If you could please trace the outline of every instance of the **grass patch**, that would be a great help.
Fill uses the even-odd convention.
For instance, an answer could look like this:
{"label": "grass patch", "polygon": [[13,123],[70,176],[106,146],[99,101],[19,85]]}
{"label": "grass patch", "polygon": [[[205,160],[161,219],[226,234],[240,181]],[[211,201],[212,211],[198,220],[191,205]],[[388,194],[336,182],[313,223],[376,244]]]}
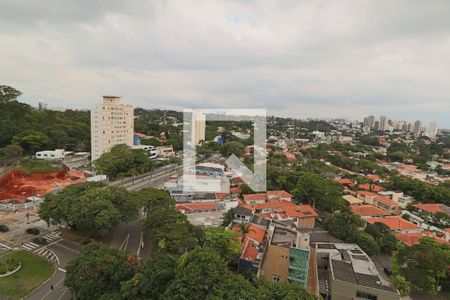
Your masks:
{"label": "grass patch", "polygon": [[20,250],[18,251],[10,251],[0,256],[0,260],[7,259],[13,259],[21,263],[22,267],[19,271],[12,275],[4,278],[0,278],[1,295],[13,299],[19,299],[27,295],[35,288],[42,284],[46,280],[51,277],[54,271],[54,266],[43,258],[32,254],[26,251]]}
{"label": "grass patch", "polygon": [[22,172],[26,174],[39,173],[48,173],[57,172],[61,170],[63,166],[59,165],[55,165],[53,162],[45,160],[35,160],[27,158],[22,160],[20,165],[18,169]]}

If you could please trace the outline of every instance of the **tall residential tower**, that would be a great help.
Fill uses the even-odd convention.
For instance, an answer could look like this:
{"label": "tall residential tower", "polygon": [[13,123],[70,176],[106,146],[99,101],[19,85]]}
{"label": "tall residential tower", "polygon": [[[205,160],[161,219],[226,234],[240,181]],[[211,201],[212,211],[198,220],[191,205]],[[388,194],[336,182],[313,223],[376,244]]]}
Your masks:
{"label": "tall residential tower", "polygon": [[134,113],[133,106],[120,103],[120,97],[112,96],[103,96],[103,103],[91,110],[91,157],[92,161],[98,159],[102,154],[110,151],[113,146],[120,144],[125,144],[129,146],[133,146],[134,128]]}

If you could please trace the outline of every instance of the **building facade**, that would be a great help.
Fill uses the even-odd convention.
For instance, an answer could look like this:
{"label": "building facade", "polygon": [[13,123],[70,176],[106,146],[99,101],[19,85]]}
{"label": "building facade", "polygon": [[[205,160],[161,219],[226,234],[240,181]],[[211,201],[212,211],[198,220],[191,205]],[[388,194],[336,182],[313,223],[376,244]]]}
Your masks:
{"label": "building facade", "polygon": [[99,158],[102,154],[110,151],[115,145],[124,144],[130,147],[132,147],[134,143],[134,113],[133,106],[120,103],[120,97],[112,96],[103,96],[102,104],[91,110],[91,160],[93,161]]}

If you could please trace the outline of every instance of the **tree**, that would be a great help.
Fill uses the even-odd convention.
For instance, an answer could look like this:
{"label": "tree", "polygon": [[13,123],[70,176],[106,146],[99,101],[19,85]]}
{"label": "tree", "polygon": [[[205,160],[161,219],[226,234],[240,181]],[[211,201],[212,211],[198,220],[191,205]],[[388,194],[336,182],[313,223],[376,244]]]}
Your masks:
{"label": "tree", "polygon": [[126,145],[122,144],[115,146],[108,152],[101,155],[101,157],[94,161],[95,168],[104,174],[108,175],[110,178],[114,178],[128,176],[132,176],[149,171],[154,167],[154,162],[150,160],[150,159],[144,150],[138,150],[132,149]]}
{"label": "tree", "polygon": [[366,232],[362,231],[363,232],[358,232],[353,238],[353,242],[357,244],[367,255],[372,256],[377,254],[380,252],[380,248],[375,239],[371,235]]}
{"label": "tree", "polygon": [[221,150],[221,152],[224,157],[228,157],[232,155],[233,154],[239,157],[244,153],[244,146],[242,143],[235,141],[229,141],[231,142],[226,142]]}
{"label": "tree", "polygon": [[187,254],[184,254],[179,260],[177,275],[168,288],[165,297],[172,299],[205,299],[212,289],[221,283],[223,279],[228,273],[226,261],[213,249],[202,248],[204,249],[196,249]]}
{"label": "tree", "polygon": [[392,282],[393,286],[399,290],[401,296],[403,297],[409,295],[409,294],[411,290],[411,283],[408,282],[405,277],[404,277],[400,275],[395,275],[393,276],[392,277]]}
{"label": "tree", "polygon": [[108,187],[101,183],[85,183],[68,186],[61,193],[57,194],[48,194],[41,206],[39,213],[40,217],[49,224],[60,224],[65,223],[69,225],[72,229],[86,232],[101,236],[111,232],[120,221],[129,221],[135,219],[138,213],[138,206],[135,198],[128,192],[122,188],[112,187]]}
{"label": "tree", "polygon": [[222,227],[214,227],[212,228],[206,228],[203,232],[203,238],[201,242],[202,247],[214,249],[217,253],[227,261],[230,261],[240,255],[241,251],[241,245],[237,239],[238,237],[237,233],[233,231],[226,229]]}
{"label": "tree", "polygon": [[227,227],[233,222],[234,218],[235,210],[236,212],[235,208],[231,208],[224,214],[224,218],[223,221],[222,226]]}
{"label": "tree", "polygon": [[257,293],[257,299],[272,300],[312,300],[316,299],[314,296],[309,294],[302,286],[298,284],[285,281],[279,282],[270,282],[264,279],[258,279],[256,283]]}
{"label": "tree", "polygon": [[297,187],[292,192],[295,198],[314,206],[316,206],[321,209],[332,212],[337,209],[345,207],[345,203],[341,196],[342,186],[338,183],[327,179],[320,175],[308,172],[304,172],[299,174]]}
{"label": "tree", "polygon": [[136,260],[127,256],[125,252],[109,247],[100,243],[91,243],[81,248],[78,256],[66,266],[67,271],[65,280],[65,284],[73,291],[76,298],[81,300],[100,299],[104,294],[117,293],[120,291],[120,286],[121,282],[128,280],[133,277]]}
{"label": "tree", "polygon": [[241,244],[243,243],[246,238],[247,234],[254,230],[250,229],[250,225],[248,224],[240,223],[242,224],[238,224],[239,228],[239,232],[241,233]]}
{"label": "tree", "polygon": [[26,152],[34,154],[38,150],[42,150],[46,146],[50,144],[50,140],[47,135],[39,131],[33,130],[30,129],[22,132],[14,136],[11,142],[14,144],[20,145]]}
{"label": "tree", "polygon": [[167,288],[176,276],[177,268],[177,257],[170,255],[156,255],[139,268],[135,275],[129,280],[122,283],[121,292],[123,299],[136,300],[157,299],[161,299]]}
{"label": "tree", "polygon": [[7,160],[17,158],[21,156],[23,152],[23,148],[19,145],[6,145],[1,151],[1,156],[5,159]]}
{"label": "tree", "polygon": [[355,240],[358,230],[364,225],[364,221],[358,216],[347,212],[340,213],[335,213],[329,218],[325,221],[325,225],[328,231],[334,236],[345,241]]}
{"label": "tree", "polygon": [[412,246],[401,249],[396,256],[399,271],[401,276],[411,283],[413,289],[427,293],[432,295],[436,294],[439,283],[439,279],[445,277],[448,273],[448,267],[450,263],[450,246],[445,244],[440,244],[433,239],[427,237],[421,239],[420,243]]}
{"label": "tree", "polygon": [[250,187],[248,184],[242,183],[244,184],[240,184],[239,188],[240,188],[242,196],[244,194],[253,194],[255,193]]}
{"label": "tree", "polygon": [[18,97],[22,94],[21,92],[17,90],[12,87],[5,85],[0,85],[0,103],[7,103],[9,102],[16,101]]}
{"label": "tree", "polygon": [[369,234],[375,239],[380,249],[383,253],[390,254],[398,248],[398,240],[391,234],[388,226],[383,223],[377,222],[373,224],[367,224],[365,230]]}
{"label": "tree", "polygon": [[163,190],[150,187],[143,189],[136,193],[136,197],[147,212],[147,215],[151,211],[158,208],[165,207],[175,209],[175,201],[168,192]]}

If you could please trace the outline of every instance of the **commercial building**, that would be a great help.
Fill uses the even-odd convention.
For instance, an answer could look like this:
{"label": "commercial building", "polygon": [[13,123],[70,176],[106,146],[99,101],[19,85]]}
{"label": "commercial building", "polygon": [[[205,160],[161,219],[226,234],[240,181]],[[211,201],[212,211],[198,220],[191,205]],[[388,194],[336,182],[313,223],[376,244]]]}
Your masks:
{"label": "commercial building", "polygon": [[102,104],[91,110],[91,160],[93,161],[99,158],[102,154],[110,151],[115,145],[124,144],[130,147],[132,147],[134,143],[134,115],[133,106],[129,105],[120,104],[120,97],[112,96],[103,96]]}
{"label": "commercial building", "polygon": [[74,153],[72,152],[67,152],[63,149],[57,149],[53,150],[48,150],[36,152],[36,154],[35,154],[37,159],[50,160],[60,160],[64,159],[67,155]]}

